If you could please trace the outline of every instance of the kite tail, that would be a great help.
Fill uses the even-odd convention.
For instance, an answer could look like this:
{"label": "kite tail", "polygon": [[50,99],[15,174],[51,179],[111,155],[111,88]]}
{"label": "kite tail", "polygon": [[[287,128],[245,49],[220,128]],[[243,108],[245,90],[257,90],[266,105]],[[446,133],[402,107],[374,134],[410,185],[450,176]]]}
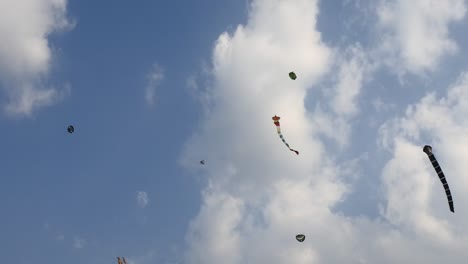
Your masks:
{"label": "kite tail", "polygon": [[289,145],[285,140],[281,132],[279,125],[277,125],[277,131],[280,138],[283,142],[288,148],[290,151],[295,152],[298,156],[299,154],[300,153],[296,150],[292,149]]}

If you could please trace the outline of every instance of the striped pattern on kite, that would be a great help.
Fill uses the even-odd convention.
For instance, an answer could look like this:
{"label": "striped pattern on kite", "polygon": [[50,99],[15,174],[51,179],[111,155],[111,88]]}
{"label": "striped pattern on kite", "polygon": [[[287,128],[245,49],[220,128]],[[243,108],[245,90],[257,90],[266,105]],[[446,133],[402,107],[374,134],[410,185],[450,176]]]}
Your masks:
{"label": "striped pattern on kite", "polygon": [[454,213],[454,207],[451,192],[448,184],[444,174],[437,160],[433,154],[432,151],[432,147],[427,145],[425,146],[424,146],[423,150],[428,156],[435,170],[438,175],[440,180],[442,183],[446,194],[450,209],[450,211]]}
{"label": "striped pattern on kite", "polygon": [[275,126],[276,124],[277,132],[283,142],[288,148],[289,150],[295,152],[298,156],[299,154],[299,152],[298,151],[291,148],[290,147],[289,145],[285,140],[281,132],[280,127],[280,122],[279,124],[280,117],[279,117],[275,115],[275,116],[271,118],[273,119]]}

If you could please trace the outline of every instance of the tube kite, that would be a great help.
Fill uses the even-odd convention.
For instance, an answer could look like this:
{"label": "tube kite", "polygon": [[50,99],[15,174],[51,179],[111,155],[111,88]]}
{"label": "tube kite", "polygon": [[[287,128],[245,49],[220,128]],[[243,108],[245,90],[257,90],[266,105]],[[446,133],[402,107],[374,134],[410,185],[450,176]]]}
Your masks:
{"label": "tube kite", "polygon": [[290,148],[289,144],[285,141],[280,129],[280,122],[279,124],[280,117],[279,117],[275,115],[275,116],[271,118],[273,119],[275,126],[276,124],[277,132],[283,142],[289,149],[289,150],[295,152],[298,156],[299,154],[299,152],[298,151],[291,148]]}
{"label": "tube kite", "polygon": [[428,156],[432,164],[442,183],[445,190],[450,209],[451,212],[454,213],[454,207],[451,192],[449,188],[449,186],[445,178],[445,176],[438,162],[432,152],[432,147],[428,145],[424,146],[423,150]]}

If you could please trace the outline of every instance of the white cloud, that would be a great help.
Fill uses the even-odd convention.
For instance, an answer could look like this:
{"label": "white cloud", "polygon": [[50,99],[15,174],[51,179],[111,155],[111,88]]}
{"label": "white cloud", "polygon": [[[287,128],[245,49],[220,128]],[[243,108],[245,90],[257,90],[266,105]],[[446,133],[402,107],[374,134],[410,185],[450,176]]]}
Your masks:
{"label": "white cloud", "polygon": [[336,66],[337,70],[329,72],[335,83],[333,88],[329,90],[325,99],[329,102],[330,111],[326,111],[326,107],[318,103],[313,114],[314,131],[319,132],[336,141],[340,147],[344,147],[348,145],[351,134],[351,124],[348,122],[359,114],[358,97],[365,82],[368,81],[370,74],[377,68],[369,62],[369,59],[360,45],[356,44],[347,48],[343,54],[335,53]]}
{"label": "white cloud", "polygon": [[[261,149],[275,155],[275,159],[291,158],[290,153],[277,136],[271,117],[276,114],[282,117],[282,129],[287,141],[301,151],[300,146],[309,142],[310,125],[304,111],[303,101],[307,90],[327,71],[331,52],[320,40],[320,34],[314,31],[316,3],[300,2],[296,4],[274,1],[259,2],[266,7],[260,7],[258,2],[254,2],[250,23],[245,27],[239,26],[232,37],[226,33],[222,34],[218,40],[214,53],[214,88],[210,90],[216,102],[200,134],[191,141],[185,160],[189,164],[194,163],[187,159],[199,160],[198,155],[203,155],[206,159],[222,161],[217,169],[227,176],[213,178],[213,185],[229,186],[229,180],[234,177],[236,182],[241,181],[249,182],[258,180],[265,181],[271,177],[267,174],[258,177],[240,176],[246,172],[238,172],[238,164],[268,166],[270,159],[258,159],[258,153]],[[293,165],[310,164],[303,159],[320,159],[320,146],[317,146],[317,152],[301,152],[301,158],[293,158]],[[202,151],[208,148],[217,149],[221,142],[228,151],[221,153],[214,151]],[[295,82],[289,79],[288,72],[293,69],[299,76]],[[276,20],[281,17],[289,23],[287,30]],[[314,139],[312,145],[320,145]],[[209,143],[202,149],[199,145]]]}
{"label": "white cloud", "polygon": [[[452,215],[448,210],[443,190],[420,146],[414,143],[422,134],[418,126],[425,127],[424,135],[438,135],[438,129],[446,129],[452,141],[438,149],[447,174],[460,176],[447,178],[451,182],[463,185],[452,191],[456,197],[455,208],[467,207],[467,180],[463,178],[464,166],[450,162],[450,158],[459,162],[466,156],[460,155],[464,145],[464,128],[452,130],[459,123],[467,124],[464,118],[468,114],[455,109],[459,108],[468,111],[467,89],[453,88],[448,99],[440,100],[445,107],[437,106],[433,95],[423,99],[421,105],[409,108],[407,117],[389,122],[381,128],[382,145],[393,152],[393,157],[381,172],[383,200],[381,215],[374,220],[364,216],[352,218],[334,210],[355,187],[348,184],[348,177],[356,177],[358,170],[355,162],[338,163],[334,155],[317,136],[322,133],[343,143],[347,142],[352,127],[348,122],[360,112],[358,98],[363,84],[374,69],[360,48],[352,47],[342,55],[322,43],[320,33],[316,31],[317,1],[305,1],[258,0],[252,2],[248,23],[238,27],[232,34],[224,33],[217,40],[213,54],[213,84],[206,91],[210,104],[200,128],[187,143],[181,162],[185,167],[195,169],[201,155],[210,161],[211,166],[203,168],[207,185],[203,192],[201,210],[192,221],[186,238],[188,245],[184,263],[364,263],[465,263],[468,254],[462,247],[467,244],[467,214],[462,212]],[[334,63],[339,64],[340,73],[330,95],[312,112],[307,112],[304,102],[306,94],[324,78]],[[281,117],[282,131],[290,146],[300,151],[299,157],[289,151],[277,136],[271,117],[276,114]],[[305,243],[298,243],[294,238],[299,232],[306,235]],[[298,79],[292,82],[286,74],[292,70],[297,73]],[[445,120],[445,127],[433,120]],[[413,116],[426,122],[419,124]],[[370,156],[369,160],[356,162],[374,162]],[[345,82],[352,83],[349,90]],[[451,154],[455,146],[459,150]]]}
{"label": "white cloud", "polygon": [[137,203],[139,207],[144,208],[148,205],[149,201],[148,194],[146,192],[142,191],[138,191],[137,194]]}
{"label": "white cloud", "polygon": [[[317,11],[317,1],[254,1],[248,23],[245,27],[240,25],[232,35],[225,33],[220,36],[215,47],[213,62],[214,85],[211,94],[215,101],[199,133],[189,142],[182,162],[189,167],[202,155],[211,161],[212,167],[207,168],[209,187],[204,191],[202,208],[191,224],[187,239],[189,246],[186,257],[187,263],[309,263],[323,259],[319,251],[310,247],[297,247],[294,235],[304,231],[309,236],[305,245],[318,241],[320,230],[330,231],[334,240],[329,242],[331,252],[333,243],[340,242],[340,235],[349,228],[330,213],[330,209],[342,199],[348,189],[339,179],[339,170],[327,156],[320,141],[315,136],[314,126],[306,114],[304,103],[307,90],[313,87],[330,68],[332,51],[320,41],[320,34],[315,29]],[[288,151],[277,135],[271,117],[276,114],[281,116],[282,131],[291,146],[300,151],[299,157]],[[336,94],[349,106],[359,92],[355,91],[348,96],[340,95],[349,91],[338,88]],[[351,59],[348,68],[342,71],[354,70],[360,61]],[[299,78],[292,82],[287,75],[293,69]],[[337,222],[340,226],[326,228],[322,222],[332,223]],[[344,253],[340,256],[344,259],[348,258]]]}
{"label": "white cloud", "polygon": [[145,88],[145,98],[148,104],[150,105],[154,105],[155,101],[156,94],[156,90],[161,83],[164,78],[164,74],[163,69],[161,66],[156,63],[153,65],[151,70],[147,77],[148,82]]}
{"label": "white cloud", "polygon": [[73,247],[77,249],[82,249],[86,244],[87,243],[85,239],[79,237],[75,237],[74,240]]}
{"label": "white cloud", "polygon": [[371,69],[365,53],[360,46],[351,46],[346,52],[346,58],[339,62],[340,68],[338,74],[338,81],[336,87],[336,93],[331,103],[331,105],[335,113],[346,117],[355,115],[358,111],[357,107],[356,98],[359,94],[365,78],[365,75],[368,74]]}
{"label": "white cloud", "polygon": [[0,1],[0,86],[4,91],[9,99],[5,107],[8,114],[13,115],[30,115],[35,109],[52,104],[63,97],[64,93],[53,88],[48,88],[44,83],[48,73],[52,57],[52,51],[47,37],[54,32],[70,29],[74,25],[67,21],[66,14],[67,0],[25,0],[23,1]]}
{"label": "white cloud", "polygon": [[[239,235],[235,230],[236,226],[242,217],[242,202],[238,199],[223,193],[204,193],[204,203],[199,215],[191,224],[191,229],[195,231],[190,234],[188,239],[192,246],[188,255],[191,263],[203,263],[209,259],[212,263],[240,263],[241,259],[240,250],[240,242]],[[204,241],[200,245],[198,241]],[[209,248],[209,252],[205,251]]]}
{"label": "white cloud", "polygon": [[380,29],[385,32],[382,36],[382,48],[385,52],[383,56],[388,63],[401,74],[407,71],[414,73],[422,73],[426,71],[431,71],[435,69],[444,55],[452,55],[457,52],[458,48],[456,42],[449,37],[448,27],[452,23],[463,19],[466,12],[465,0],[448,0],[444,1],[432,0],[415,0],[411,1],[401,0],[382,0],[381,4],[378,8],[378,16],[380,24]]}
{"label": "white cloud", "polygon": [[50,89],[45,90],[43,89],[39,89],[31,83],[23,83],[16,87],[18,89],[15,94],[10,97],[15,103],[11,103],[6,106],[6,111],[11,115],[16,115],[23,114],[30,115],[35,108],[43,107],[48,106],[56,102],[61,100],[70,94],[71,90],[69,85],[66,85],[62,90]]}

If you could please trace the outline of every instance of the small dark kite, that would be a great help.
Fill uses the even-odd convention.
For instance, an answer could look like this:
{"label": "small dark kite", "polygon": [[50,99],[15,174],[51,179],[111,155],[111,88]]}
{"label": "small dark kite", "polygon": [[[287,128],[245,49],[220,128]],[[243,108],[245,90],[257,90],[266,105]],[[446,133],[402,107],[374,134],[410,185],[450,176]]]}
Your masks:
{"label": "small dark kite", "polygon": [[297,77],[295,73],[294,72],[290,72],[289,75],[289,77],[293,80],[295,80]]}
{"label": "small dark kite", "polygon": [[296,235],[296,237],[297,241],[302,242],[305,240],[305,235],[301,234],[300,234]]}

